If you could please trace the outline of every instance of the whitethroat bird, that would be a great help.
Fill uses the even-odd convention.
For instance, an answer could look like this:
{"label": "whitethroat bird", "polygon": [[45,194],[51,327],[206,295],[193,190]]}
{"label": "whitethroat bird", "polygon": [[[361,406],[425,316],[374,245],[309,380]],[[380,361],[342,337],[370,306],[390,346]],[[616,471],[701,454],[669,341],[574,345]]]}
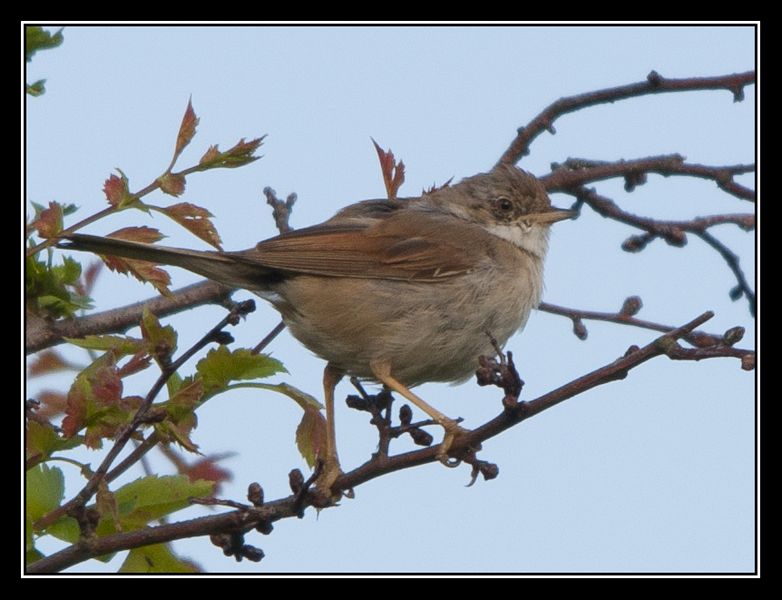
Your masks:
{"label": "whitethroat bird", "polygon": [[524,326],[532,309],[539,304],[543,286],[543,263],[547,250],[550,225],[576,214],[553,207],[543,186],[534,176],[507,164],[411,199],[369,200],[347,206],[326,222],[263,240],[251,249],[233,252],[195,251],[79,234],[66,236],[61,247],[178,266],[224,284],[253,291],[277,308],[294,337],[327,363],[324,374],[327,435],[323,468],[317,486],[327,492],[340,473],[335,440],[334,389],[344,375],[380,382],[416,405],[446,430],[437,456],[447,465],[449,449],[461,429],[458,424],[413,393],[410,388],[425,382],[462,382],[477,370],[479,356],[495,354],[489,333],[502,347],[511,335]]}

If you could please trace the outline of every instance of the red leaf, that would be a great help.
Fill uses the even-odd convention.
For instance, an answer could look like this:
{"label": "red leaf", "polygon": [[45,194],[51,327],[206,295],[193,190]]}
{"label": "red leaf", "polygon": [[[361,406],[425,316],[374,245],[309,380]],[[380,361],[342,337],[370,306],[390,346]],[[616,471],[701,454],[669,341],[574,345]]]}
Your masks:
{"label": "red leaf", "polygon": [[218,160],[222,153],[218,149],[218,145],[215,144],[210,146],[200,160],[198,165],[208,165]]}
{"label": "red leaf", "polygon": [[169,295],[170,291],[168,287],[171,281],[170,276],[167,271],[156,266],[149,262],[131,259],[127,259],[109,256],[103,257],[105,264],[113,271],[131,275],[142,282],[149,283],[154,287],[162,294]]}
{"label": "red leaf", "polygon": [[72,368],[55,349],[50,349],[39,353],[34,358],[28,369],[28,376],[32,377]]}
{"label": "red leaf", "polygon": [[117,230],[107,235],[107,237],[115,238],[130,241],[134,241],[146,243],[153,243],[160,240],[165,236],[158,231],[157,229],[144,226],[140,227],[128,227]]}
{"label": "red leaf", "polygon": [[62,231],[63,225],[63,206],[56,202],[51,201],[48,208],[42,210],[35,219],[32,224],[42,238],[49,238],[54,237]]}
{"label": "red leaf", "polygon": [[219,484],[225,481],[230,481],[233,476],[232,472],[218,465],[217,462],[230,455],[216,455],[205,457],[188,466],[183,472],[189,479],[192,482],[199,480],[213,481],[216,485],[215,494],[219,493]]}
{"label": "red leaf", "polygon": [[204,208],[187,202],[182,202],[162,209],[168,216],[201,239],[222,251],[221,240],[211,220],[212,214]]}
{"label": "red leaf", "polygon": [[129,194],[128,179],[120,172],[120,176],[112,175],[105,181],[103,190],[110,205],[119,207],[125,205],[134,198]]}
{"label": "red leaf", "polygon": [[123,378],[141,371],[147,368],[151,361],[151,357],[145,352],[140,352],[131,357],[131,359],[118,369],[118,374],[120,378]]}
{"label": "red leaf", "polygon": [[99,261],[93,261],[84,269],[81,282],[80,283],[80,293],[85,296],[90,294],[97,278],[102,268],[103,263]]}
{"label": "red leaf", "polygon": [[118,405],[120,401],[122,392],[122,383],[117,371],[116,367],[112,365],[97,368],[94,373],[90,378],[91,388],[95,398],[103,404],[107,406],[111,406]]}
{"label": "red leaf", "polygon": [[387,152],[382,149],[375,140],[371,138],[377,152],[381,168],[383,178],[389,200],[397,197],[398,191],[404,180],[405,167],[403,161],[396,162],[393,152],[389,149]]}
{"label": "red leaf", "polygon": [[183,117],[177,137],[174,155],[174,162],[181,153],[194,137],[199,120],[193,109],[191,100],[189,100],[185,113]]}
{"label": "red leaf", "polygon": [[36,412],[39,417],[49,419],[66,411],[67,401],[67,397],[64,393],[57,391],[46,390],[39,393],[36,398],[40,404]]}
{"label": "red leaf", "polygon": [[65,411],[66,415],[62,422],[61,426],[64,437],[69,438],[74,436],[83,427],[87,411],[87,381],[81,378],[77,378],[68,392]]}
{"label": "red leaf", "polygon": [[176,197],[182,194],[185,190],[186,179],[183,175],[168,172],[165,174],[160,176],[156,180],[160,187],[161,191],[172,196]]}

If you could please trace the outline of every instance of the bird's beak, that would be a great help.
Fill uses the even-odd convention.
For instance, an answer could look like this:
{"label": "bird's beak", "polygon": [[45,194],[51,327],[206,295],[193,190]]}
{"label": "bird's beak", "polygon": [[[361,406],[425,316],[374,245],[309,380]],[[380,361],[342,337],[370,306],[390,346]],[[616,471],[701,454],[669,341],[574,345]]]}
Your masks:
{"label": "bird's beak", "polygon": [[551,224],[559,221],[576,217],[579,214],[575,211],[560,209],[552,206],[551,209],[545,212],[527,215],[523,218],[526,220],[546,224]]}

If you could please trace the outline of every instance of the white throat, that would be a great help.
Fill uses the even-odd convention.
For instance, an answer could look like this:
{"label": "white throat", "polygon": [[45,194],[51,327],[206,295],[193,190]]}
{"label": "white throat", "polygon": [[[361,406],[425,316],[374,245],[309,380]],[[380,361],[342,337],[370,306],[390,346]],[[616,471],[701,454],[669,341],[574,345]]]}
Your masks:
{"label": "white throat", "polygon": [[521,223],[514,224],[495,224],[482,226],[490,233],[507,241],[537,257],[544,260],[548,247],[548,239],[549,227],[539,224],[528,225]]}

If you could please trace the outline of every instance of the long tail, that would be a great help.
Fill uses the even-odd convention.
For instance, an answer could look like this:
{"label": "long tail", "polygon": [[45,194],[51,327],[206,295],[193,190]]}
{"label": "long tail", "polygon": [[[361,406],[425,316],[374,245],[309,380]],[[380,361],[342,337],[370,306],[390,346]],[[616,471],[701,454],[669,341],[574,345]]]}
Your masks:
{"label": "long tail", "polygon": [[70,250],[87,251],[103,255],[110,255],[181,267],[195,273],[229,286],[253,290],[263,289],[265,281],[275,270],[236,254],[211,251],[200,251],[176,248],[83,234],[72,234],[63,237],[59,247]]}

